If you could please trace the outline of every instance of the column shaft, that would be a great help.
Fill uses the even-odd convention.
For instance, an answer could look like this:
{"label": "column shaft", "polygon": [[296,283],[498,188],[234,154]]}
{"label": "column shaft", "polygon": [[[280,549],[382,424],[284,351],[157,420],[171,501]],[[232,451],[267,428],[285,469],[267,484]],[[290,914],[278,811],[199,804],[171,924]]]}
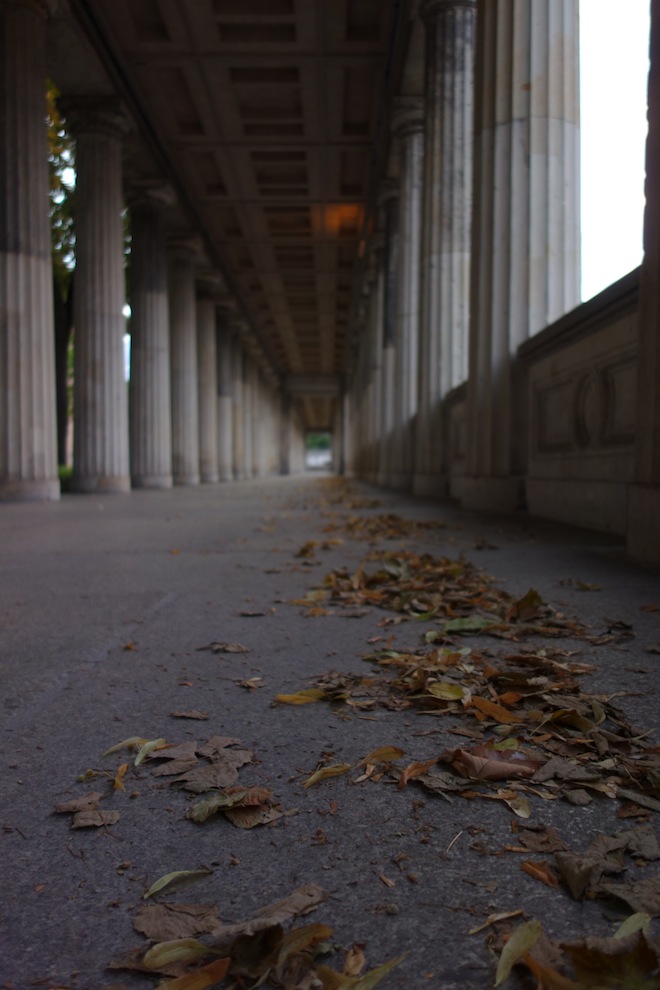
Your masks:
{"label": "column shaft", "polygon": [[414,421],[418,400],[418,358],[420,303],[420,272],[422,177],[424,147],[422,103],[415,99],[414,106],[395,113],[395,131],[399,140],[400,152],[399,244],[399,276],[397,318],[394,448],[393,462],[390,466],[389,483],[391,487],[402,490],[412,486],[414,446]]}
{"label": "column shaft", "polygon": [[58,499],[53,302],[48,196],[45,88],[46,65],[45,56],[46,4],[26,3],[2,4],[0,11],[0,199],[0,499]]}
{"label": "column shaft", "polygon": [[478,0],[477,38],[470,337],[470,368],[468,392],[468,474],[463,496],[470,507],[513,508],[522,496],[527,441],[520,406],[522,395],[515,364],[516,349],[523,341],[579,303],[579,113],[578,90],[578,0]]}
{"label": "column shaft", "polygon": [[195,485],[199,483],[199,427],[195,279],[194,261],[197,254],[194,247],[186,243],[172,247],[170,252],[168,282],[169,288],[172,440],[172,457],[174,484]]}
{"label": "column shaft", "polygon": [[235,325],[231,343],[231,362],[233,414],[232,418],[233,426],[233,471],[235,479],[242,479],[246,478],[244,439],[244,416],[243,412],[244,396],[242,367],[243,363],[243,352],[238,329]]}
{"label": "column shaft", "polygon": [[216,344],[216,301],[201,292],[197,298],[197,346],[198,368],[198,394],[200,477],[202,482],[213,483],[218,482],[218,439],[217,435],[218,411],[217,355]]}
{"label": "column shaft", "polygon": [[[394,437],[396,392],[395,369],[398,303],[399,223],[398,184],[388,183],[382,198],[385,241],[383,263],[383,353],[382,357],[383,379],[383,397],[380,439],[378,484],[388,486],[391,468]],[[351,471],[355,466],[355,439],[351,432]],[[352,417],[355,411],[355,400],[353,395],[350,407]]]}
{"label": "column shaft", "polygon": [[81,492],[126,492],[130,489],[128,439],[128,391],[125,378],[124,337],[126,327],[123,312],[125,300],[122,170],[122,140],[127,128],[126,121],[114,99],[79,99],[63,106],[76,138],[77,181],[75,199],[76,263],[74,303],[75,346],[74,353],[74,488]]}
{"label": "column shaft", "polygon": [[474,60],[476,0],[426,0],[421,11],[426,27],[426,61],[422,265],[422,314],[420,328],[419,409],[416,431],[414,492],[426,495],[444,494],[447,484],[445,454],[442,448],[442,401],[449,391],[466,380],[468,351],[472,177]]}
{"label": "column shaft", "polygon": [[131,370],[129,394],[130,452],[131,478],[133,487],[168,488],[172,485],[170,358],[167,270],[162,214],[165,201],[155,193],[151,196],[144,194],[134,200],[131,210]]}
{"label": "column shaft", "polygon": [[231,362],[231,339],[227,313],[219,309],[217,316],[216,333],[218,401],[218,471],[220,481],[228,481],[233,479],[233,408],[231,390],[232,375]]}

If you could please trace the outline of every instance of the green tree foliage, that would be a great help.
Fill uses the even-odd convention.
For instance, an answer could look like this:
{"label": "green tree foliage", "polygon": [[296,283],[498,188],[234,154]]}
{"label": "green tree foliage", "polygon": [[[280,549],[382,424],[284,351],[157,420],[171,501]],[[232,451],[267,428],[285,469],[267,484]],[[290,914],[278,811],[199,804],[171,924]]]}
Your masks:
{"label": "green tree foliage", "polygon": [[75,236],[73,220],[73,204],[75,193],[75,146],[57,106],[58,91],[51,81],[47,85],[47,123],[50,190],[50,210],[53,259],[55,275],[64,290],[62,294],[66,299],[71,280],[71,274],[75,266]]}

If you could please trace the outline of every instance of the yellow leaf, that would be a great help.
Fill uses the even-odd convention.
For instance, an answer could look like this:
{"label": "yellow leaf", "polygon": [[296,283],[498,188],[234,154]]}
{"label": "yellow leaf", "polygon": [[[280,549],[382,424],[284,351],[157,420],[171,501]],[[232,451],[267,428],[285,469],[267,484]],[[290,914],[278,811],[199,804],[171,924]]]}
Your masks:
{"label": "yellow leaf", "polygon": [[324,990],[371,990],[405,958],[406,953],[391,960],[372,970],[363,976],[356,978],[338,973],[327,966],[321,965],[317,967],[317,974],[323,985]]}
{"label": "yellow leaf", "polygon": [[108,749],[103,755],[106,756],[110,755],[124,748],[133,749],[138,749],[148,741],[147,739],[135,736],[122,741]]}
{"label": "yellow leaf", "polygon": [[116,774],[114,778],[114,790],[118,790],[125,791],[123,779],[128,769],[128,764],[124,762],[118,769]]}
{"label": "yellow leaf", "polygon": [[138,766],[143,762],[146,757],[156,750],[164,748],[168,745],[166,738],[160,738],[149,741],[146,741],[140,748],[134,762],[134,766]]}
{"label": "yellow leaf", "polygon": [[374,764],[387,762],[391,762],[398,759],[404,755],[404,751],[398,747],[385,745],[378,748],[371,752],[356,765],[359,767],[370,764]]}
{"label": "yellow leaf", "polygon": [[323,767],[315,772],[303,782],[303,787],[308,788],[321,781],[327,779],[344,774],[352,769],[352,765],[345,763],[341,764],[333,765]]}
{"label": "yellow leaf", "polygon": [[344,964],[344,974],[353,977],[359,976],[366,964],[366,959],[363,951],[364,943],[354,943],[346,954]]}
{"label": "yellow leaf", "polygon": [[152,970],[160,970],[174,963],[185,963],[208,955],[214,951],[194,938],[185,938],[157,943],[146,952],[142,960],[143,965]]}
{"label": "yellow leaf", "polygon": [[521,958],[525,954],[535,945],[542,933],[541,923],[535,918],[518,926],[505,945],[499,960],[496,973],[495,987],[499,987],[508,977],[512,968]]}
{"label": "yellow leaf", "polygon": [[175,871],[167,874],[155,881],[144,896],[144,899],[147,899],[171,884],[180,880],[200,878],[212,874],[212,870],[203,869],[199,870]]}
{"label": "yellow leaf", "polygon": [[223,979],[230,965],[231,959],[227,957],[215,961],[197,969],[190,973],[174,979],[161,982],[157,985],[156,990],[204,990]]}
{"label": "yellow leaf", "polygon": [[314,689],[305,689],[293,694],[277,694],[275,700],[281,703],[296,705],[302,705],[311,703],[322,700],[327,696],[324,690]]}
{"label": "yellow leaf", "polygon": [[428,690],[433,696],[442,700],[462,700],[465,694],[465,689],[459,685],[448,682],[436,682],[428,685]]}

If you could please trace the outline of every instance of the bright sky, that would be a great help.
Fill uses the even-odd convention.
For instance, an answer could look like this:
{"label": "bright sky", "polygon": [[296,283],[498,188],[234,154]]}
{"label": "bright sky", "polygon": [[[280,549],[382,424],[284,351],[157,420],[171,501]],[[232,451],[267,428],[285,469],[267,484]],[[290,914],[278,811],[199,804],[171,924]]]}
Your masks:
{"label": "bright sky", "polygon": [[586,300],[640,264],[642,256],[642,230],[644,199],[644,147],[646,132],[646,90],[648,67],[649,0],[580,0],[581,122],[582,150],[582,298]]}

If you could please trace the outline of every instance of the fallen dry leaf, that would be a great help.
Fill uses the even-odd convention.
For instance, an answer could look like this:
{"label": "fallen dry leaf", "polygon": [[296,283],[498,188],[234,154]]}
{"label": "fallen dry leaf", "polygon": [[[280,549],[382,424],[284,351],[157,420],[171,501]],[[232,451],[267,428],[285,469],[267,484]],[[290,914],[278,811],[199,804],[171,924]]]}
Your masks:
{"label": "fallen dry leaf", "polygon": [[209,717],[209,713],[196,710],[190,710],[186,711],[176,711],[170,712],[170,717],[185,719],[202,720],[207,720]]}
{"label": "fallen dry leaf", "polygon": [[153,896],[168,887],[174,884],[178,884],[189,881],[212,875],[213,871],[205,868],[204,869],[192,870],[174,871],[166,874],[153,883],[149,889],[143,896],[145,900]]}
{"label": "fallen dry leaf", "polygon": [[120,813],[117,811],[105,811],[89,809],[79,811],[74,814],[71,824],[72,829],[109,826],[114,824],[120,819]]}
{"label": "fallen dry leaf", "polygon": [[133,922],[134,928],[148,938],[157,942],[188,938],[211,932],[216,929],[221,922],[214,905],[198,905],[182,903],[153,903],[142,905]]}
{"label": "fallen dry leaf", "polygon": [[314,884],[307,884],[295,889],[290,895],[268,905],[256,912],[253,918],[243,922],[225,925],[219,925],[213,932],[208,944],[218,947],[227,945],[239,935],[250,935],[267,928],[277,925],[281,925],[294,918],[308,913],[325,900],[327,896],[321,887]]}

